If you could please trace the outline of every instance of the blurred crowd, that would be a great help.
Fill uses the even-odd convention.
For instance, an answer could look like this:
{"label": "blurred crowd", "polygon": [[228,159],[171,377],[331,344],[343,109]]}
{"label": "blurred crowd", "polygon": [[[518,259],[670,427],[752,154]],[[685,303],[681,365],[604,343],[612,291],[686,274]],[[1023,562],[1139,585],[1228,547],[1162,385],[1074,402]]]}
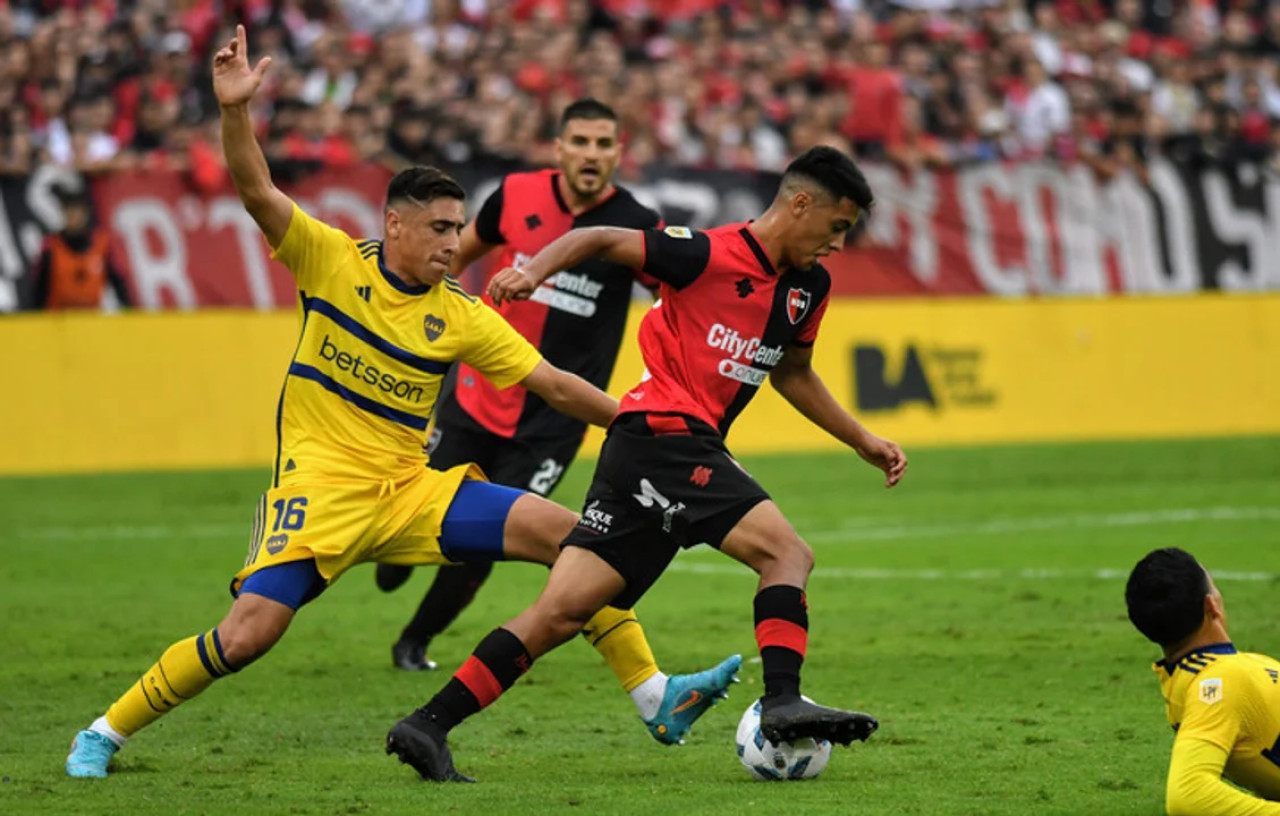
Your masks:
{"label": "blurred crowd", "polygon": [[0,173],[25,173],[42,160],[92,172],[112,168],[171,167],[189,171],[196,184],[216,186],[224,180],[208,66],[212,50],[230,37],[235,20],[247,23],[252,58],[270,53],[274,61],[254,112],[273,171],[288,176],[370,160],[454,165],[483,159],[548,162],[559,111],[576,96],[593,95],[618,109],[628,147],[624,174],[636,174],[649,162],[708,167],[777,169],[799,151],[823,142],[908,168],[1032,158],[1085,163],[1104,177],[1126,168],[1141,174],[1153,154],[1205,161],[1272,160],[1280,141],[1280,8],[1245,0],[710,0],[29,0],[0,0]]}

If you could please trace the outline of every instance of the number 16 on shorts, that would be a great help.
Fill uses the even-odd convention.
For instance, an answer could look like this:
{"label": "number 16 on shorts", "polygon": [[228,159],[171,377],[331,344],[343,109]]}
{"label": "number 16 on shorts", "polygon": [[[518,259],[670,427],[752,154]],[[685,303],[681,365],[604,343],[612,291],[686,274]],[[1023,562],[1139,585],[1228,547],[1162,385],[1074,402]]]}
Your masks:
{"label": "number 16 on shorts", "polygon": [[289,540],[289,533],[301,530],[305,524],[308,499],[304,496],[277,499],[268,507],[266,494],[260,500],[255,518],[249,551],[245,562],[246,566],[256,562],[261,547],[265,544],[268,554],[275,555],[285,548]]}

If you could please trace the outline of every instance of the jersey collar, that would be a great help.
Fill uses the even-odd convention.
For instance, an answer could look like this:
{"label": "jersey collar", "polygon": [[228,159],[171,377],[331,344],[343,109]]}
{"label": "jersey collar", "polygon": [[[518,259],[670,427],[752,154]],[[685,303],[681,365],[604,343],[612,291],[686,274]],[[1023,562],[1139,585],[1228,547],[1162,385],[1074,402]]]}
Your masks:
{"label": "jersey collar", "polygon": [[764,249],[759,243],[750,229],[749,225],[745,225],[738,231],[756,258],[763,271],[772,276],[777,276],[777,270]]}
{"label": "jersey collar", "polygon": [[1155,662],[1156,669],[1163,669],[1167,674],[1172,675],[1180,662],[1187,658],[1202,654],[1221,654],[1225,655],[1236,654],[1237,650],[1231,642],[1227,642],[1199,647],[1188,652],[1177,656],[1175,660],[1165,659]]}
{"label": "jersey collar", "polygon": [[430,284],[412,285],[406,283],[385,267],[381,241],[379,243],[377,253],[377,266],[384,279],[394,288],[403,293],[411,295],[421,295],[427,293],[431,288]]}

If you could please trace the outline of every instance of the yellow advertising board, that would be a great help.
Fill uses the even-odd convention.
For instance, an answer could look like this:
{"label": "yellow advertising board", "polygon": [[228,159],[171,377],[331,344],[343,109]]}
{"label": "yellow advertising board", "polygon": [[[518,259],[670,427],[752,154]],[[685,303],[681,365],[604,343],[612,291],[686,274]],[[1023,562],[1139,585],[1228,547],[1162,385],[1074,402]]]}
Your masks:
{"label": "yellow advertising board", "polygon": [[[1240,435],[1280,433],[1280,295],[1199,295],[1184,297],[1025,300],[975,299],[844,300],[830,304],[814,352],[814,365],[839,401],[873,431],[907,446]],[[797,414],[767,385],[734,425],[729,438],[730,449],[740,453],[835,449],[840,446]],[[614,379],[635,382],[642,368],[634,343],[626,345]]]}
{"label": "yellow advertising board", "polygon": [[[1280,433],[1280,295],[1190,297],[1087,300],[847,300],[830,305],[815,351],[815,365],[838,400],[875,431],[907,446]],[[0,366],[7,387],[0,403],[0,474],[268,465],[273,455],[275,408],[285,368],[294,345],[298,320],[292,313],[221,311],[116,315],[27,315],[0,319]],[[766,385],[734,426],[729,446],[740,453],[838,449],[839,445],[805,421]],[[619,395],[638,380],[643,368],[633,339],[626,340],[610,391]],[[601,436],[594,432],[584,451],[593,452]],[[629,339],[645,309],[635,308]]]}
{"label": "yellow advertising board", "polygon": [[208,310],[196,312],[135,313],[115,315],[22,315],[0,319],[0,364],[5,372],[6,395],[0,402],[0,473],[37,473],[248,466],[269,467],[275,450],[275,410],[285,371],[297,341],[298,319],[293,313]]}

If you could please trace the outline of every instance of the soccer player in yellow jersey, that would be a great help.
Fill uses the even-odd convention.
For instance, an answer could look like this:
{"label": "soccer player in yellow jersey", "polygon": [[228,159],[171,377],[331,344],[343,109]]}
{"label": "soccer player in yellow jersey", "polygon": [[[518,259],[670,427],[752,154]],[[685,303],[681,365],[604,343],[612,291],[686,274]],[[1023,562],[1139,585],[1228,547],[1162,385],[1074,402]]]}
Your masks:
{"label": "soccer player in yellow jersey", "polygon": [[[142,677],[74,740],[65,768],[72,777],[106,777],[109,760],[132,734],[267,652],[282,637],[299,607],[313,599],[346,570],[361,561],[423,566],[476,559],[511,559],[552,564],[578,515],[531,493],[488,483],[472,464],[439,471],[426,467],[425,432],[442,381],[452,362],[463,361],[502,388],[518,383],[576,419],[604,426],[616,414],[617,402],[583,380],[549,365],[523,337],[447,275],[464,222],[464,192],[453,179],[433,168],[414,167],[397,174],[388,185],[383,240],[359,241],[307,215],[272,184],[264,157],[253,135],[247,104],[262,81],[269,57],[250,69],[243,26],[214,57],[213,86],[221,107],[223,141],[228,167],[242,201],[280,260],[296,276],[303,328],[276,411],[277,447],[272,484],[258,506],[247,561],[231,582],[234,603],[216,628],[172,644]],[[680,735],[728,686],[741,661],[737,656],[697,675],[668,677],[659,671],[635,617],[627,610],[607,609],[591,622],[595,644],[627,688],[647,684],[659,703],[645,719],[650,729]],[[520,672],[523,667],[498,665],[494,672]]]}
{"label": "soccer player in yellow jersey", "polygon": [[[1125,595],[1130,619],[1142,634],[1163,648],[1164,658],[1155,664],[1170,724],[1176,733],[1166,788],[1167,813],[1178,816],[1280,816],[1280,663],[1266,655],[1238,652],[1228,636],[1223,598],[1206,570],[1189,554],[1175,547],[1152,551],[1137,564],[1128,579]],[[1257,796],[1232,786],[1226,779]]]}

